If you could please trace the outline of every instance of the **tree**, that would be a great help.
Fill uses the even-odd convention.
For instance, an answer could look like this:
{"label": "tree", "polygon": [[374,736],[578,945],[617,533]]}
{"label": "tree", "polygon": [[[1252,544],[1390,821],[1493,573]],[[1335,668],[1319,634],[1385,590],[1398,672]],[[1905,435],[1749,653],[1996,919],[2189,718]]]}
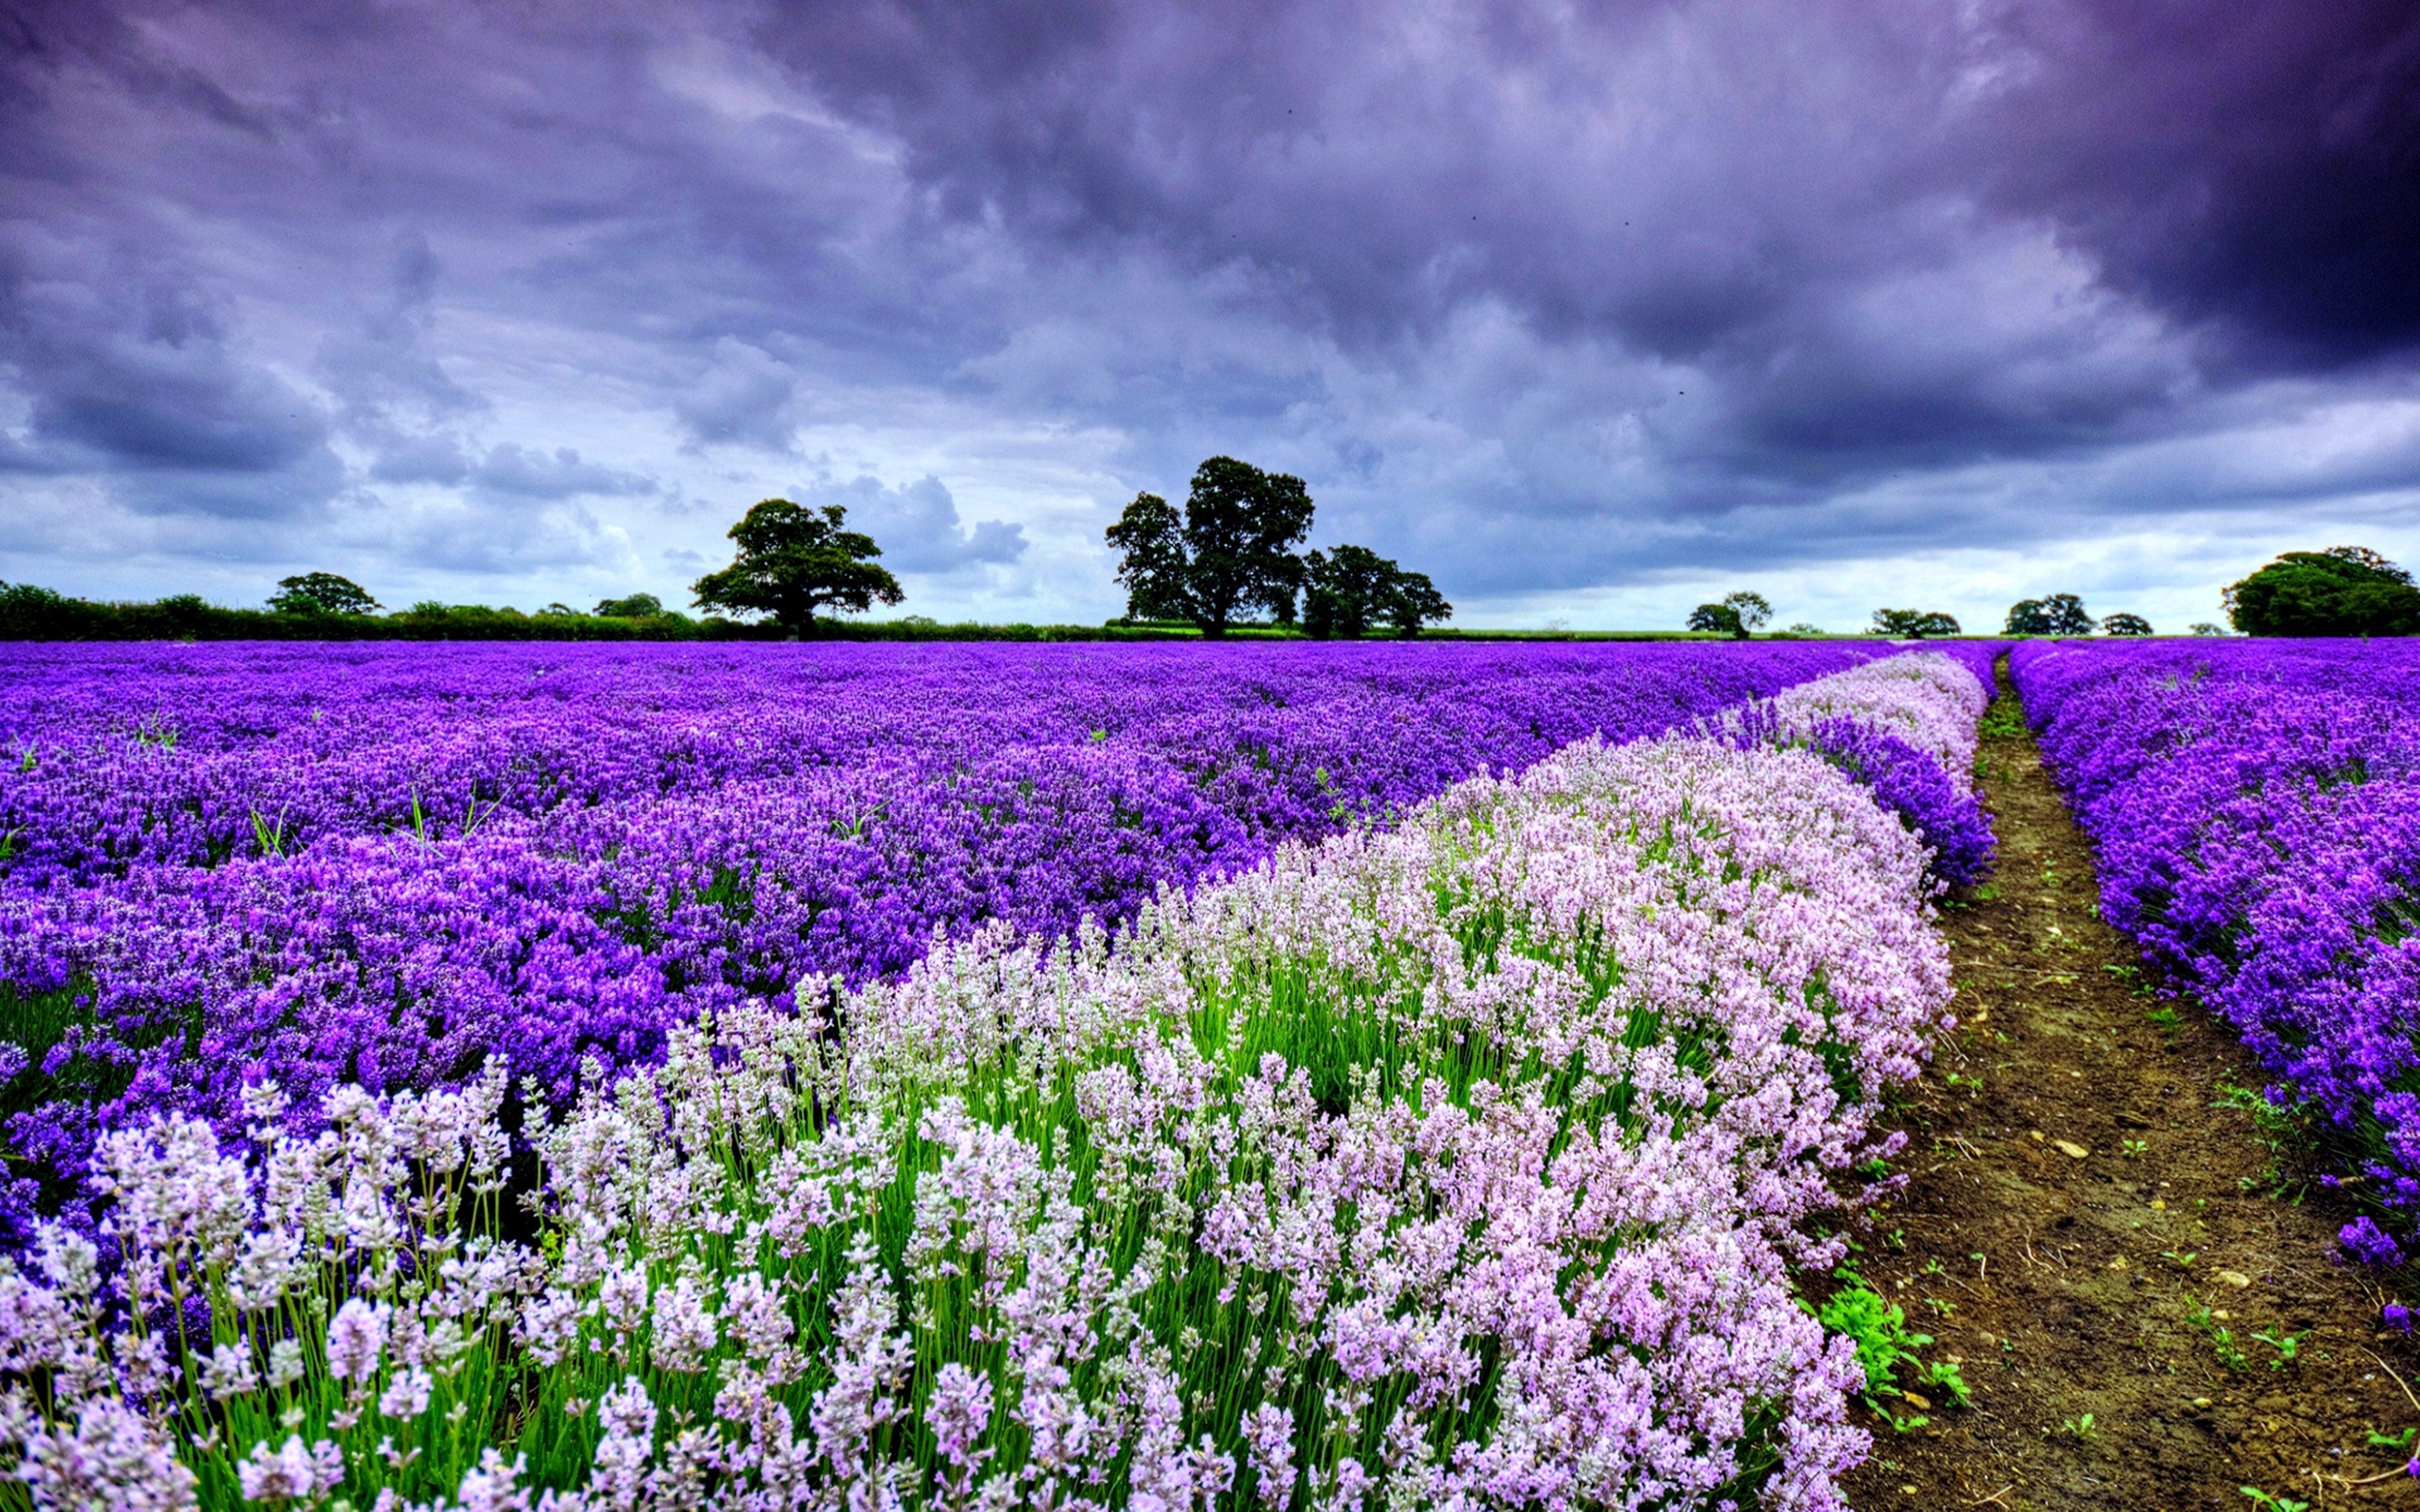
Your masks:
{"label": "tree", "polygon": [[2216,624],[2208,622],[2197,622],[2190,626],[2192,634],[2197,637],[2223,637],[2228,634],[2226,628]]}
{"label": "tree", "polygon": [[1769,602],[1761,595],[1754,592],[1743,591],[1727,594],[1722,603],[1736,613],[1743,635],[1759,628],[1770,621],[1773,611]]}
{"label": "tree", "polygon": [[2258,636],[2327,636],[2409,635],[2420,629],[2420,594],[2407,572],[2368,548],[2338,546],[2320,552],[2288,552],[2223,592],[2223,601],[2236,630]]}
{"label": "tree", "polygon": [[1725,634],[1738,639],[1745,639],[1747,633],[1739,611],[1727,603],[1703,603],[1693,609],[1686,623],[1686,628],[1694,632]]}
{"label": "tree", "polygon": [[1267,472],[1233,458],[1217,455],[1202,462],[1193,477],[1181,521],[1166,501],[1148,493],[1139,495],[1105,534],[1122,559],[1117,576],[1128,590],[1128,615],[1134,619],[1190,618],[1207,637],[1220,637],[1243,611],[1259,608],[1283,625],[1294,622],[1306,564],[1293,550],[1308,535],[1314,506],[1301,478]]}
{"label": "tree", "polygon": [[2010,607],[2004,633],[2014,636],[2040,636],[2068,637],[2091,635],[2095,622],[2085,609],[2078,595],[2058,593],[2040,599],[2023,599]]}
{"label": "tree", "polygon": [[1387,619],[1404,639],[1416,639],[1424,622],[1442,621],[1451,618],[1452,609],[1425,573],[1398,571],[1388,598]]}
{"label": "tree", "polygon": [[1189,588],[1190,565],[1182,519],[1177,511],[1159,496],[1147,492],[1139,494],[1106,532],[1108,544],[1123,557],[1116,576],[1127,590],[1127,618],[1138,621],[1192,620],[1195,616]]}
{"label": "tree", "polygon": [[278,583],[279,593],[269,599],[268,607],[276,612],[300,615],[362,615],[377,611],[381,607],[363,587],[340,576],[320,571],[282,579]]}
{"label": "tree", "polygon": [[1422,623],[1450,618],[1451,608],[1425,574],[1404,571],[1397,563],[1363,547],[1345,545],[1329,551],[1312,550],[1304,559],[1303,627],[1316,639],[1361,637],[1373,624],[1386,623],[1405,638],[1417,637]]}
{"label": "tree", "polygon": [[726,533],[738,547],[733,564],[699,578],[690,589],[700,609],[768,614],[791,634],[812,634],[816,609],[863,611],[875,603],[898,604],[905,596],[895,578],[874,561],[882,553],[870,536],[845,529],[845,506],[831,503],[814,509],[781,498],[760,501]]}
{"label": "tree", "polygon": [[655,594],[644,593],[636,593],[624,597],[601,600],[591,612],[596,616],[616,618],[644,618],[661,616],[664,611],[661,602]]}
{"label": "tree", "polygon": [[2118,612],[2104,617],[2100,624],[2103,634],[2115,637],[2146,637],[2154,634],[2152,626],[2145,618],[2129,612]]}
{"label": "tree", "polygon": [[1358,638],[1388,611],[1396,579],[1402,575],[1397,563],[1362,546],[1342,545],[1328,552],[1313,549],[1305,557],[1303,626],[1314,638]]}
{"label": "tree", "polygon": [[1871,633],[1898,639],[1923,639],[1928,637],[1953,636],[1961,633],[1960,624],[1954,617],[1937,611],[1884,609],[1874,611]]}
{"label": "tree", "polygon": [[1259,607],[1281,624],[1294,621],[1303,565],[1293,550],[1307,537],[1315,507],[1301,478],[1265,471],[1229,456],[1205,459],[1192,479],[1186,508],[1185,541],[1189,560],[1187,586],[1195,619],[1206,636],[1219,637],[1243,609]]}
{"label": "tree", "polygon": [[1364,547],[1344,545],[1328,551],[1314,548],[1305,555],[1302,628],[1314,639],[1357,638],[1365,632],[1390,581],[1395,564]]}
{"label": "tree", "polygon": [[1787,627],[1783,634],[1799,637],[1822,637],[1827,633],[1820,627],[1808,622],[1797,622]]}

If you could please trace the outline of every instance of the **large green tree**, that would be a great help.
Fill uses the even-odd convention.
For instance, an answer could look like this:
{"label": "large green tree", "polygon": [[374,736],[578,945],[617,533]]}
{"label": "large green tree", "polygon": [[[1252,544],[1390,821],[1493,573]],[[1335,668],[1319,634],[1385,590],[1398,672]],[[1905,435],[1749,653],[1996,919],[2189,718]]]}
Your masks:
{"label": "large green tree", "polygon": [[2288,552],[2224,591],[2223,599],[2234,628],[2250,635],[2284,637],[2406,635],[2420,632],[2420,589],[2414,588],[2410,574],[2376,552],[2364,548],[2339,547],[2318,552]]}
{"label": "large green tree", "polygon": [[1760,594],[1750,591],[1741,591],[1727,594],[1721,603],[1737,616],[1743,633],[1754,631],[1772,620],[1773,610],[1770,603]]}
{"label": "large green tree", "polygon": [[1406,638],[1415,637],[1423,623],[1450,618],[1452,609],[1425,574],[1404,571],[1397,563],[1363,547],[1343,544],[1327,551],[1313,549],[1304,557],[1303,626],[1313,638],[1359,638],[1376,624],[1386,624]]}
{"label": "large green tree", "polygon": [[2093,618],[2086,611],[2078,594],[2058,594],[2040,598],[2025,598],[2009,607],[2004,633],[2014,636],[2074,637],[2090,635],[2095,627]]}
{"label": "large green tree", "polygon": [[1343,545],[1327,551],[1313,549],[1305,558],[1303,627],[1315,638],[1358,638],[1385,615],[1400,569],[1395,562],[1361,546]]}
{"label": "large green tree", "polygon": [[1127,618],[1140,621],[1193,620],[1194,609],[1190,590],[1190,560],[1184,534],[1184,522],[1178,511],[1158,495],[1146,492],[1138,495],[1106,533],[1109,545],[1122,555],[1117,576],[1127,591]]}
{"label": "large green tree", "polygon": [[1961,627],[1956,618],[1943,612],[1888,609],[1874,610],[1870,633],[1900,639],[1921,639],[1931,637],[1960,635]]}
{"label": "large green tree", "polygon": [[812,633],[816,610],[862,611],[876,602],[897,605],[905,595],[895,578],[875,561],[882,552],[869,535],[845,529],[845,506],[806,507],[782,498],[758,501],[727,533],[738,548],[731,565],[699,578],[690,589],[702,609],[767,614],[794,634]]}
{"label": "large green tree", "polygon": [[1701,603],[1692,610],[1686,622],[1686,628],[1692,632],[1722,634],[1744,640],[1748,634],[1739,611],[1728,603]]}
{"label": "large green tree", "polygon": [[1207,637],[1218,637],[1245,612],[1259,609],[1280,623],[1294,622],[1305,564],[1295,551],[1309,533],[1314,508],[1303,479],[1266,471],[1232,457],[1215,456],[1201,463],[1192,480],[1181,520],[1166,501],[1147,493],[1139,496],[1106,532],[1109,546],[1121,553],[1120,579],[1128,589],[1128,617],[1141,619],[1190,618]]}
{"label": "large green tree", "polygon": [[1304,564],[1294,551],[1308,535],[1315,508],[1302,478],[1269,472],[1232,457],[1215,456],[1202,462],[1192,478],[1186,507],[1185,542],[1189,559],[1187,581],[1196,622],[1206,636],[1218,636],[1245,611],[1258,608],[1281,624],[1294,621]]}
{"label": "large green tree", "polygon": [[1386,617],[1391,627],[1404,639],[1416,639],[1424,622],[1440,622],[1451,618],[1452,608],[1425,573],[1398,571],[1387,598]]}
{"label": "large green tree", "polygon": [[276,612],[302,615],[361,615],[377,611],[381,607],[363,587],[341,576],[321,572],[314,572],[279,579],[279,593],[269,599],[268,607]]}

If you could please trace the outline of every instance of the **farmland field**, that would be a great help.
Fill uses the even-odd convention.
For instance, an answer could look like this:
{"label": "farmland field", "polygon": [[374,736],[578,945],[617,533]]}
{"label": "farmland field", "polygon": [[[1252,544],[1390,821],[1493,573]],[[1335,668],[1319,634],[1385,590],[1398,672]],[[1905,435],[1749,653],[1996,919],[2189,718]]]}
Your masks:
{"label": "farmland field", "polygon": [[94,1129],[170,1100],[237,1130],[242,1083],[268,1073],[308,1104],[339,1081],[380,1090],[460,1080],[495,1053],[562,1098],[587,1056],[614,1067],[655,1057],[671,1024],[752,998],[786,998],[811,975],[853,985],[901,974],[944,934],[987,921],[1054,937],[1090,915],[1114,926],[1155,892],[1249,867],[1278,845],[1388,818],[1474,773],[1522,769],[1583,734],[1631,740],[1867,659],[1856,646],[1448,649],[1440,656],[1385,646],[1255,654],[1247,675],[1182,648],[360,649],[69,648],[11,658],[0,727],[0,988],[20,999],[28,1068],[2,1093],[18,1112],[43,1088],[73,1092],[18,1124],[21,1153],[80,1160]]}
{"label": "farmland field", "polygon": [[1898,1143],[1874,1119],[1947,1023],[1947,964],[1930,900],[1987,868],[1993,840],[1970,785],[1986,647],[1952,658],[1833,643],[1706,647],[1326,647],[1221,657],[1194,649],[49,650],[11,663],[1,961],[17,1033],[8,1087],[17,1271],[0,1278],[8,1359],[49,1384],[6,1426],[40,1503],[514,1505],[541,1487],[570,1506],[1421,1504],[1827,1507],[1868,1441],[1849,1403],[1878,1389],[1856,1328],[1800,1305],[1800,1273],[1839,1260],[1844,1207]]}

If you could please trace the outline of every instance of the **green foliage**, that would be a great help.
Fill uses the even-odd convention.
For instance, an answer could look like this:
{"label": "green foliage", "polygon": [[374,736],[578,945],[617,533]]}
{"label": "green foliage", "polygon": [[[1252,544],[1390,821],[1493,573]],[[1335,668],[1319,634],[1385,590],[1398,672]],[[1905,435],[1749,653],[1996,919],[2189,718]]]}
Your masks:
{"label": "green foliage", "polygon": [[1874,610],[1870,633],[1897,639],[1921,640],[1929,637],[1954,636],[1962,633],[1959,622],[1953,617],[1943,612],[1888,609]]}
{"label": "green foliage", "polygon": [[2272,1494],[2249,1484],[2239,1487],[2240,1492],[2257,1505],[2271,1512],[2310,1512],[2311,1504],[2287,1496]]}
{"label": "green foliage", "polygon": [[2218,1321],[2212,1309],[2197,1302],[2188,1316],[2189,1323],[2208,1335],[2212,1345],[2215,1357],[2220,1365],[2231,1372],[2241,1373],[2250,1369],[2250,1361],[2235,1339],[2230,1330]]}
{"label": "green foliage", "polygon": [[1190,620],[1206,636],[1220,637],[1249,610],[1263,609],[1280,624],[1293,624],[1306,564],[1293,552],[1309,532],[1314,506],[1301,478],[1268,472],[1235,459],[1218,455],[1200,464],[1181,517],[1163,498],[1140,493],[1105,534],[1109,545],[1122,556],[1118,576],[1128,591],[1128,618],[1140,621]]}
{"label": "green foliage", "polygon": [[1869,1406],[1887,1418],[1899,1431],[1908,1431],[1929,1421],[1923,1415],[1900,1418],[1877,1398],[1905,1396],[1896,1373],[1904,1365],[1913,1372],[1908,1387],[1931,1387],[1945,1394],[1949,1401],[1963,1406],[1972,1396],[1956,1362],[1943,1361],[1926,1366],[1916,1352],[1933,1342],[1931,1336],[1909,1331],[1902,1308],[1885,1299],[1864,1281],[1854,1278],[1814,1312],[1823,1326],[1851,1339],[1865,1383],[1864,1396]]}
{"label": "green foliage", "polygon": [[1247,608],[1263,608],[1280,624],[1293,623],[1304,566],[1294,551],[1309,533],[1314,508],[1304,481],[1287,474],[1268,472],[1232,457],[1213,456],[1197,468],[1187,496],[1184,534],[1188,559],[1187,584],[1196,620],[1205,635],[1218,636]]}
{"label": "green foliage", "polygon": [[1360,546],[1342,545],[1330,551],[1311,550],[1305,558],[1304,629],[1314,638],[1358,638],[1382,615],[1400,570],[1396,563]]}
{"label": "green foliage", "polygon": [[[1731,593],[1719,602],[1702,604],[1693,609],[1685,625],[1691,632],[1723,634],[1745,640],[1750,632],[1769,622],[1773,612],[1769,602],[1761,595],[1753,592],[1743,591]],[[1793,633],[1821,633],[1809,625],[1793,626]]]}
{"label": "green foliage", "polygon": [[1402,570],[1397,574],[1388,601],[1387,618],[1391,627],[1404,639],[1417,638],[1425,623],[1450,619],[1453,609],[1426,574]]}
{"label": "green foliage", "polygon": [[1122,557],[1116,575],[1127,591],[1127,619],[1140,622],[1189,622],[1195,617],[1189,584],[1190,563],[1180,514],[1160,496],[1147,492],[1139,494],[1106,532],[1107,542]]}
{"label": "green foliage", "polygon": [[2059,594],[2041,598],[2022,599],[2009,608],[2004,633],[2014,636],[2083,636],[2091,634],[2095,624],[2076,594]]}
{"label": "green foliage", "polygon": [[1691,611],[1685,625],[1692,632],[1723,634],[1745,640],[1748,633],[1738,611],[1726,603],[1703,603]]}
{"label": "green foliage", "polygon": [[1726,595],[1722,602],[1723,606],[1732,610],[1745,630],[1752,631],[1770,622],[1773,612],[1771,605],[1761,594],[1749,591],[1739,591]]}
{"label": "green foliage", "polygon": [[1978,733],[1985,739],[2006,739],[2022,737],[2026,730],[2022,703],[2013,694],[2002,693],[1993,697],[1978,727]]}
{"label": "green foliage", "polygon": [[2247,634],[2284,637],[2406,635],[2420,629],[2420,589],[2413,586],[2410,574],[2365,547],[2335,547],[2321,552],[2288,552],[2224,591],[2223,599],[2233,627]]}
{"label": "green foliage", "polygon": [[302,615],[364,615],[377,611],[381,606],[361,586],[340,576],[320,571],[279,579],[279,593],[268,599],[269,608],[275,612]]}
{"label": "green foliage", "polygon": [[1404,571],[1397,563],[1363,547],[1345,545],[1329,551],[1312,550],[1305,557],[1303,629],[1314,638],[1357,638],[1383,622],[1406,638],[1417,635],[1423,622],[1450,618],[1452,610],[1425,574]]}
{"label": "green foliage", "polygon": [[638,593],[623,597],[607,599],[599,602],[591,612],[598,617],[616,618],[640,618],[659,615],[665,612],[660,600],[653,594]]}
{"label": "green foliage", "polygon": [[2105,616],[2100,624],[2103,634],[2115,637],[2148,637],[2154,633],[2153,628],[2145,618],[2129,612],[2119,612]]}
{"label": "green foliage", "polygon": [[2229,633],[2225,627],[2211,622],[2196,622],[2190,626],[2191,633],[2197,637],[2224,637]]}
{"label": "green foliage", "polygon": [[788,633],[812,633],[817,609],[861,612],[876,602],[898,604],[905,595],[893,575],[874,562],[882,553],[870,536],[845,529],[845,506],[831,503],[815,509],[779,498],[756,503],[727,533],[739,548],[731,565],[697,579],[691,590],[699,608],[767,615]]}

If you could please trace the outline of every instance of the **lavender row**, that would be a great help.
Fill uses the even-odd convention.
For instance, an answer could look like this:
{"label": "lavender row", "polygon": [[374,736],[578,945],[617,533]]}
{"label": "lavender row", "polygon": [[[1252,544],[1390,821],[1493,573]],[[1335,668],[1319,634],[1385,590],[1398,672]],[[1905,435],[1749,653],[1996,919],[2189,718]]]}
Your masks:
{"label": "lavender row", "polygon": [[[1868,1386],[1853,1350],[1797,1304],[1792,1273],[1838,1258],[1808,1223],[1839,1208],[1841,1174],[1892,1147],[1873,1127],[1883,1092],[1916,1071],[1950,996],[1923,841],[1812,749],[1674,737],[1617,747],[1585,739],[1518,776],[1472,778],[1381,827],[1282,847],[1230,882],[1164,890],[1114,939],[1094,925],[1056,949],[997,921],[934,949],[900,980],[802,981],[791,1014],[742,1003],[671,1029],[663,1061],[520,1123],[542,1167],[534,1235],[505,1227],[508,1063],[496,1059],[457,1092],[379,1096],[337,1087],[299,1124],[279,1088],[248,1088],[241,1139],[179,1113],[104,1135],[94,1162],[115,1267],[69,1227],[45,1225],[22,1273],[0,1261],[0,1440],[39,1499],[172,1509],[244,1500],[426,1508],[980,1508],[1734,1507],[1831,1512],[1867,1443],[1845,1401]],[[1826,716],[1939,734],[1980,709],[1980,691],[1945,662],[1919,658],[1814,691]]]}
{"label": "lavender row", "polygon": [[0,992],[16,995],[15,1064],[0,1096],[18,1153],[56,1169],[82,1158],[96,1132],[165,1105],[237,1128],[243,1085],[273,1076],[307,1108],[341,1081],[380,1090],[453,1085],[499,1054],[560,1097],[587,1057],[614,1068],[651,1060],[673,1025],[827,974],[851,986],[901,974],[934,944],[990,921],[1056,938],[1088,917],[1119,923],[1163,885],[1187,887],[1251,866],[1280,843],[1385,820],[1475,772],[1521,768],[1575,738],[1647,736],[1870,656],[1854,645],[1372,647],[432,647],[42,649],[6,669],[10,769],[0,780],[8,857],[0,889]]}
{"label": "lavender row", "polygon": [[2019,648],[2011,666],[2050,762],[2097,849],[2105,917],[2141,943],[2209,1007],[2226,1017],[2278,1081],[2271,1096],[2314,1108],[2350,1155],[2351,1172],[2387,1224],[2364,1216],[2346,1230],[2347,1244],[2373,1262],[2399,1261],[2420,1208],[2420,650],[2404,641],[2253,642],[2238,644]]}
{"label": "lavender row", "polygon": [[1483,768],[1525,764],[1590,732],[1629,739],[1863,660],[1881,649],[1837,643],[1749,646],[775,646],[711,647],[265,645],[21,648],[1,671],[0,874],[24,886],[87,885],[137,869],[294,856],[326,841],[362,836],[448,839],[558,810],[718,795],[736,785],[821,786],[852,777],[877,792],[980,767],[987,755],[1101,745],[1189,784],[1263,845],[1332,829],[1339,807],[1357,813],[1406,806]]}

